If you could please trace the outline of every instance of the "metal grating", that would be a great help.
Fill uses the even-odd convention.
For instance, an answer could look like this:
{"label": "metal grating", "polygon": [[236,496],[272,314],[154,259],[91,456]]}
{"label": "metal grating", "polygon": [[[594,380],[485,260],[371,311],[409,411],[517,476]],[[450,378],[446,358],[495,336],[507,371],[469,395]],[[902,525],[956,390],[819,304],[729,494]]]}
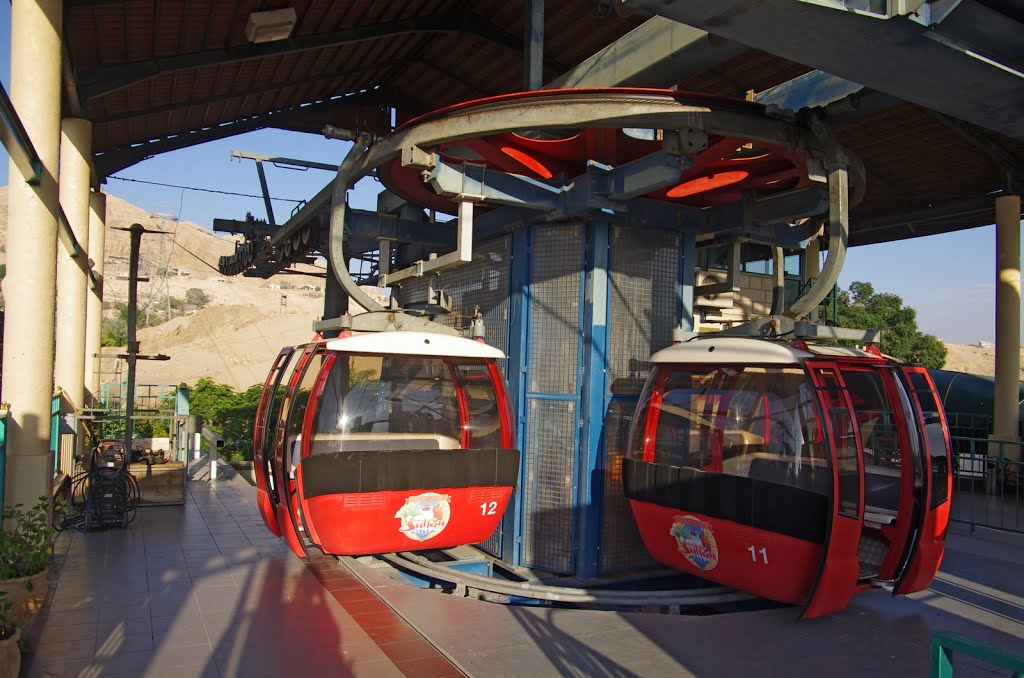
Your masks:
{"label": "metal grating", "polygon": [[[444,271],[434,277],[434,286],[452,296],[454,313],[446,316],[438,316],[435,321],[449,326],[468,327],[477,305],[484,316],[487,343],[507,352],[507,337],[510,258],[510,238],[505,237],[474,246],[473,261]],[[404,282],[398,292],[399,302],[404,305],[425,300],[428,278],[424,277]]]}
{"label": "metal grating", "polygon": [[544,368],[528,370],[528,390],[532,392],[574,394],[579,390],[577,381],[580,335],[580,300],[582,269],[582,227],[578,224],[534,229],[530,295],[530,310],[529,365]]}
{"label": "metal grating", "polygon": [[577,418],[577,406],[575,401],[561,400],[529,399],[527,408],[528,414],[526,438],[525,476],[522,488],[524,499],[523,561],[525,565],[559,572],[572,573],[574,565],[574,545],[575,501],[576,445],[575,434]]}
{"label": "metal grating", "polygon": [[600,567],[602,573],[647,567],[653,564],[642,544],[622,488],[621,467],[636,401],[648,376],[650,355],[671,344],[672,331],[679,315],[679,286],[681,278],[680,241],[677,235],[661,232],[628,230],[616,227],[613,232],[610,266],[608,389],[616,398],[609,403],[605,421],[605,472]]}
{"label": "metal grating", "polygon": [[580,299],[582,276],[583,226],[577,224],[535,228],[533,232],[529,304],[529,335],[526,407],[527,412],[524,450],[523,511],[523,565],[571,574],[575,559],[574,527],[577,514],[575,483],[579,453],[578,445],[579,405]]}
{"label": "metal grating", "polygon": [[617,226],[614,230],[610,261],[609,381],[609,390],[616,395],[639,395],[649,372],[649,356],[671,344],[672,328],[677,324],[679,315],[680,253],[679,235],[662,232],[627,230]]}
{"label": "metal grating", "polygon": [[601,534],[600,572],[605,573],[652,566],[655,562],[649,557],[637,530],[628,502],[623,492],[622,475],[623,455],[628,444],[629,431],[637,401],[631,400],[614,400],[610,403],[605,421],[606,430],[605,443],[605,476]]}

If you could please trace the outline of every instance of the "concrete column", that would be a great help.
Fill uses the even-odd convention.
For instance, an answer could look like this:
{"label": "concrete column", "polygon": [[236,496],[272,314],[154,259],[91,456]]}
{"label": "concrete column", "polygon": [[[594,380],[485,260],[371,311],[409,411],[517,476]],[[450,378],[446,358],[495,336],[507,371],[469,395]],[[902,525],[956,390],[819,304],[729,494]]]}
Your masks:
{"label": "concrete column", "polygon": [[[63,390],[69,411],[79,411],[84,405],[86,316],[88,283],[85,274],[63,245],[58,243],[56,248],[57,266],[57,285],[54,376],[55,387]],[[89,243],[91,124],[88,120],[77,118],[64,118],[61,128],[59,194],[61,205],[77,241],[84,247]]]}
{"label": "concrete column", "polygon": [[101,350],[103,289],[103,280],[105,249],[106,195],[101,192],[90,193],[89,213],[89,233],[88,252],[93,264],[93,269],[100,283],[98,289],[87,291],[87,302],[84,359],[84,372],[86,388],[88,392],[87,402],[92,406],[97,406],[101,388],[101,378],[99,372],[102,362],[96,357]]}
{"label": "concrete column", "polygon": [[[1003,195],[996,199],[996,338],[994,411],[993,434],[997,440],[1019,440],[1019,396],[1021,296],[1021,203],[1019,195]],[[1021,455],[1019,446],[1005,446],[1005,456],[1019,461]]]}
{"label": "concrete column", "polygon": [[11,12],[11,100],[44,167],[39,187],[28,186],[12,161],[9,166],[10,185],[8,210],[7,273],[4,283],[5,313],[2,398],[10,404],[5,500],[9,504],[33,505],[39,496],[50,494],[54,467],[49,445],[54,349],[56,211],[58,204],[58,152],[60,131],[62,0],[13,0]]}

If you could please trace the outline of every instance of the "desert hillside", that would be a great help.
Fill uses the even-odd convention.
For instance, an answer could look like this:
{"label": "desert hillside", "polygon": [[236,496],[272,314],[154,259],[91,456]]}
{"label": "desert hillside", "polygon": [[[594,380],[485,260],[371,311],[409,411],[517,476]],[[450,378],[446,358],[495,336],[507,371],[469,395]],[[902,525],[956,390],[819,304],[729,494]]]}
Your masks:
{"label": "desert hillside", "polygon": [[[120,229],[135,223],[170,234],[143,237],[141,273],[151,279],[139,288],[140,314],[158,317],[167,313],[164,297],[184,298],[188,288],[202,289],[211,300],[209,305],[193,314],[177,317],[159,326],[139,331],[142,353],[170,355],[171,361],[140,361],[138,383],[147,384],[193,383],[203,375],[241,390],[264,379],[273,358],[283,346],[300,344],[312,336],[312,322],[322,314],[322,269],[304,266],[304,272],[316,275],[279,275],[269,280],[222,276],[216,271],[217,257],[233,252],[234,238],[218,236],[195,224],[156,218],[143,210],[114,196],[108,196],[106,247],[106,304],[109,314],[116,313],[112,303],[126,301],[129,235]],[[994,348],[949,344],[946,369],[990,376],[994,374]],[[116,381],[123,375],[124,363],[112,358],[103,361],[104,380]],[[6,242],[7,188],[0,186],[0,242]],[[107,349],[111,357],[124,349]]]}

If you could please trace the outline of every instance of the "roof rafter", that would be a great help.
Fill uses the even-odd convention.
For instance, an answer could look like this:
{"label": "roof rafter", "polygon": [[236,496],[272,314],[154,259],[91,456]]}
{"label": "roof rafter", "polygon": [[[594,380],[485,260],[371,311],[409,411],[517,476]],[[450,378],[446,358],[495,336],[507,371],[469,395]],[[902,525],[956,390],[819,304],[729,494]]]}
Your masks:
{"label": "roof rafter", "polygon": [[[409,34],[459,32],[470,34],[497,45],[521,52],[522,41],[468,9],[428,16],[424,16],[294,37],[287,40],[227,47],[165,57],[84,69],[77,73],[79,96],[85,100],[93,99],[164,74],[323,48]],[[565,70],[558,64],[546,59],[545,67],[558,71]]]}
{"label": "roof rafter", "polygon": [[343,97],[333,98],[309,104],[285,108],[181,134],[151,140],[141,144],[112,149],[95,157],[96,172],[104,178],[120,170],[158,154],[269,127],[286,127],[291,119],[307,115],[320,109],[358,108],[368,106],[389,104],[394,97],[389,93],[378,89]]}
{"label": "roof rafter", "polygon": [[268,83],[266,86],[229,92],[219,95],[198,99],[187,100],[160,106],[105,115],[94,116],[92,120],[95,124],[110,123],[135,118],[187,109],[193,106],[207,105],[241,97],[276,92],[287,86],[296,86],[319,83],[329,83],[341,77],[360,74],[369,74],[396,66],[408,65],[413,61],[405,59],[375,64],[371,67],[348,69],[327,73],[307,79]]}

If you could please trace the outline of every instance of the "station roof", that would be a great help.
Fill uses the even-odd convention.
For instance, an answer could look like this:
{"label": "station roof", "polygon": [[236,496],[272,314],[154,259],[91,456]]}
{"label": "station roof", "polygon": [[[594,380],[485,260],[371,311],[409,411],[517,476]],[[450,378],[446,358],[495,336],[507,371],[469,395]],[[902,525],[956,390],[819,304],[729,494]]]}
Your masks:
{"label": "station roof", "polygon": [[[233,2],[213,0],[65,0],[65,39],[67,51],[65,110],[92,120],[96,173],[101,179],[152,155],[265,127],[320,133],[325,124],[385,133],[397,122],[459,102],[523,89],[523,0],[412,0],[405,2],[278,0]],[[842,142],[866,162],[868,180],[866,200],[852,212],[851,245],[864,244],[985,225],[994,222],[993,194],[1002,189],[1007,170],[997,159],[1024,159],[1024,141],[934,113],[922,107],[865,88],[830,118]],[[567,0],[546,4],[544,82],[550,82],[647,21],[651,16],[609,0]],[[768,91],[814,71],[808,66],[711,36],[677,82],[633,82],[736,97]],[[296,20],[289,39],[252,43],[245,34],[251,13],[294,8]]]}

